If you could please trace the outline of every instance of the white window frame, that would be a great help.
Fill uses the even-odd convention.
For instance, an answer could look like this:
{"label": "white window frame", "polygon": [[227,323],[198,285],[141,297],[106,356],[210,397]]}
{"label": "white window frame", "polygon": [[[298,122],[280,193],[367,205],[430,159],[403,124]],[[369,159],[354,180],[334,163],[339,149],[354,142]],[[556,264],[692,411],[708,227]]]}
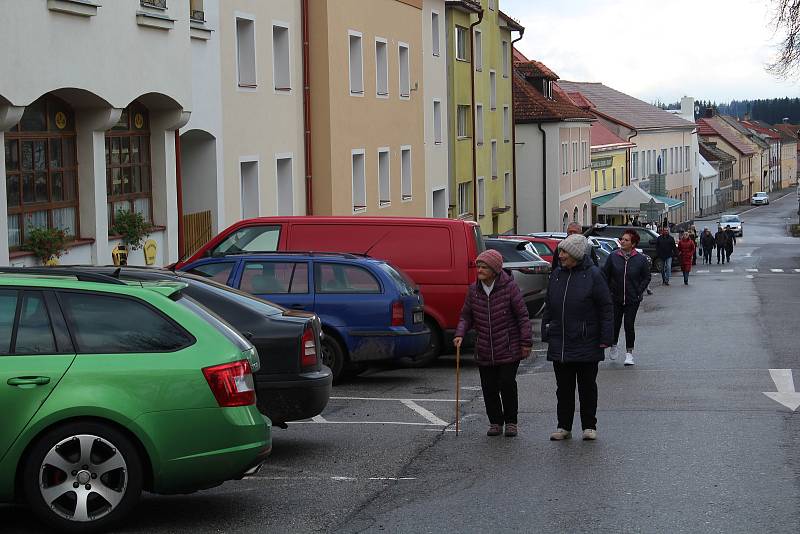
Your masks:
{"label": "white window frame", "polygon": [[[363,34],[355,30],[348,30],[348,64],[349,92],[350,96],[359,97],[364,97],[364,65],[363,42]],[[360,61],[359,72],[359,79],[360,87],[354,87],[353,85],[354,79],[352,46],[351,41],[353,37],[358,38],[359,46]]]}
{"label": "white window frame", "polygon": [[432,55],[436,57],[440,57],[441,43],[441,28],[440,15],[438,11],[433,10],[431,13],[431,35]]}
{"label": "white window frame", "polygon": [[[413,200],[413,170],[412,147],[411,145],[401,145],[400,150],[401,192],[401,202],[409,202]],[[405,154],[408,155],[408,171],[406,174]]]}
{"label": "white window frame", "polygon": [[[255,92],[258,87],[258,56],[257,52],[258,48],[256,30],[256,16],[238,11],[234,13],[234,25],[236,46],[235,51],[236,77],[235,82],[238,91],[247,92]],[[253,79],[251,83],[249,80],[242,80],[242,71],[240,63],[240,44],[238,21],[240,20],[249,21],[252,26],[253,56]]]}
{"label": "white window frame", "polygon": [[503,66],[502,74],[503,78],[508,78],[509,76],[510,61],[509,52],[510,48],[508,40],[502,40],[501,47],[501,51]]}
{"label": "white window frame", "polygon": [[434,98],[432,107],[433,117],[433,124],[434,144],[441,145],[443,141],[442,137],[443,133],[442,112],[441,99]]}
{"label": "white window frame", "polygon": [[[399,98],[402,100],[409,100],[411,95],[411,86],[410,57],[411,59],[410,44],[403,42],[398,42],[398,72]],[[405,61],[403,61],[403,49],[405,49]],[[405,66],[405,81],[403,78],[404,68]]]}
{"label": "white window frame", "polygon": [[[378,195],[378,207],[382,209],[391,205],[391,152],[390,147],[380,147],[377,151],[378,156],[377,161]],[[387,198],[383,199],[384,193],[381,172],[381,154],[386,154],[385,163],[386,161],[386,188],[388,192]]]}
{"label": "white window frame", "polygon": [[490,111],[495,111],[497,106],[497,84],[496,71],[492,69],[489,72],[490,94]]}
{"label": "white window frame", "polygon": [[503,105],[503,127],[504,143],[509,143],[511,139],[511,134],[510,107],[507,105]]}
{"label": "white window frame", "polygon": [[[288,22],[272,20],[272,38],[273,52],[272,57],[273,83],[274,93],[279,94],[292,94],[292,78],[291,74],[292,68],[291,58],[292,60],[291,49],[292,37],[290,25]],[[277,57],[275,46],[275,28],[280,28],[286,30],[286,82],[285,86],[279,86],[278,81],[278,72],[276,59]]]}
{"label": "white window frame", "polygon": [[474,63],[474,67],[476,71],[482,71],[483,63],[483,48],[482,33],[480,29],[474,28],[474,48],[475,54]]}
{"label": "white window frame", "polygon": [[477,146],[482,146],[484,142],[484,120],[483,107],[482,103],[476,103],[475,112],[475,137]]}
{"label": "white window frame", "polygon": [[[275,213],[280,216],[286,215],[289,216],[294,215],[294,171],[295,173],[294,157],[294,153],[276,153],[274,157],[275,181]],[[282,213],[281,211],[280,178],[278,170],[279,162],[287,160],[290,162],[291,170],[288,183],[289,187],[290,207],[290,213]]]}
{"label": "white window frame", "polygon": [[509,207],[512,205],[513,198],[513,194],[512,189],[513,186],[511,178],[511,172],[507,170],[504,174],[504,206]]}
{"label": "white window frame", "polygon": [[595,170],[594,173],[594,187],[595,191],[600,191],[599,182],[599,175],[597,170]]}
{"label": "white window frame", "polygon": [[490,142],[491,150],[491,164],[492,180],[496,180],[498,177],[498,145],[496,139],[492,139]]}
{"label": "white window frame", "polygon": [[612,190],[617,188],[617,174],[616,169],[614,166],[612,169]]}
{"label": "white window frame", "polygon": [[[469,55],[470,51],[469,46],[469,29],[463,26],[455,25],[455,32],[454,47],[455,45],[454,55],[457,61],[469,61]],[[459,43],[463,43],[463,55],[459,55]],[[460,36],[462,39],[458,40]]]}
{"label": "white window frame", "polygon": [[684,146],[685,156],[685,171],[690,171],[691,160],[690,153],[690,146]]}
{"label": "white window frame", "polygon": [[260,157],[257,155],[250,155],[248,156],[241,156],[239,159],[238,168],[240,191],[240,214],[242,219],[250,217],[245,215],[245,206],[243,201],[244,189],[243,185],[242,164],[246,164],[255,163],[256,174],[255,187],[255,197],[256,217],[260,216],[261,212],[260,191],[261,187],[260,180]]}
{"label": "white window frame", "polygon": [[461,182],[457,184],[457,202],[456,211],[458,211],[458,217],[463,217],[469,214],[470,194],[470,182]]}
{"label": "white window frame", "polygon": [[[464,105],[460,104],[456,106],[456,129],[457,139],[468,139],[470,136],[470,115],[469,117],[470,105]],[[464,134],[462,136],[459,130],[462,120],[463,116]]]}
{"label": "white window frame", "polygon": [[572,150],[572,172],[578,172],[578,141],[573,141],[571,146]]}
{"label": "white window frame", "polygon": [[588,153],[588,141],[584,139],[581,143],[581,156],[582,162],[581,169],[587,169],[590,167]]}
{"label": "white window frame", "polygon": [[637,180],[638,176],[638,169],[637,169],[639,162],[638,155],[638,151],[631,151],[631,160],[632,178]]}
{"label": "white window frame", "polygon": [[606,169],[602,169],[601,172],[601,176],[603,185],[603,189],[604,191],[607,190],[607,180]]}
{"label": "white window frame", "polygon": [[569,163],[568,148],[569,144],[566,142],[561,142],[561,174],[565,175],[569,174]]}
{"label": "white window frame", "polygon": [[[365,212],[367,208],[366,179],[366,150],[362,148],[351,150],[351,198],[353,210],[353,214]],[[362,157],[362,163],[361,168],[362,174],[361,178],[362,194],[362,200],[361,204],[357,204],[355,199],[356,193],[356,172],[355,162],[358,155]]]}
{"label": "white window frame", "polygon": [[482,176],[477,176],[477,195],[478,217],[480,218],[485,217],[485,178]]}
{"label": "white window frame", "polygon": [[[389,69],[388,46],[388,40],[381,37],[375,37],[375,58],[376,80],[376,98],[388,99],[390,95],[389,82]],[[381,71],[378,52],[379,45],[383,46],[385,61],[385,68],[383,73]],[[383,89],[384,87],[386,92],[381,92],[381,74],[383,74]]]}

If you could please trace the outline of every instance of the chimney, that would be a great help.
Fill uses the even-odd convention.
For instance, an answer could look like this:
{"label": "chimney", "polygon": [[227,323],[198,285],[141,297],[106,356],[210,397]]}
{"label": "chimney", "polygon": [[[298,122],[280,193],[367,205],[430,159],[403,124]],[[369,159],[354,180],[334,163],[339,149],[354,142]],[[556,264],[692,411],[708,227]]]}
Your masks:
{"label": "chimney", "polygon": [[704,119],[705,118],[713,118],[715,115],[715,110],[713,107],[709,107],[705,109]]}
{"label": "chimney", "polygon": [[694,116],[695,100],[693,97],[685,96],[681,100],[681,111],[680,116],[684,119],[690,122],[694,122]]}

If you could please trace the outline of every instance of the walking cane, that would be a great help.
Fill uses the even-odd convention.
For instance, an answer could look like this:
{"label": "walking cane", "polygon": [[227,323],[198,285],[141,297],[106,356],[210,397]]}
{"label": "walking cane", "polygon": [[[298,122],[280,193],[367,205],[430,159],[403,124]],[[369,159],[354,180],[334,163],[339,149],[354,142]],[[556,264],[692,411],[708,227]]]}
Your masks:
{"label": "walking cane", "polygon": [[457,437],[459,433],[459,408],[460,400],[459,402],[460,390],[460,345],[456,347],[456,398],[455,415],[456,433]]}

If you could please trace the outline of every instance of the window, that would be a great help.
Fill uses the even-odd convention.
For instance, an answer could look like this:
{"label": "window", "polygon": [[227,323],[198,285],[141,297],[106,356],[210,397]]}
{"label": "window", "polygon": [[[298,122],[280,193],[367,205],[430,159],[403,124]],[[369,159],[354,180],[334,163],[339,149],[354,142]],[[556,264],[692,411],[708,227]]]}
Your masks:
{"label": "window", "polygon": [[689,145],[684,147],[685,155],[685,159],[684,157],[685,165],[685,171],[689,171],[690,169],[690,149]]}
{"label": "window", "polygon": [[382,39],[376,38],[375,46],[376,62],[376,92],[378,97],[385,97],[389,95],[388,64],[388,55],[387,42]]}
{"label": "window", "polygon": [[478,217],[485,217],[485,182],[484,177],[477,177],[477,193]]}
{"label": "window", "polygon": [[190,20],[200,22],[205,22],[205,15],[204,11],[203,0],[190,0]]}
{"label": "window", "polygon": [[474,31],[474,48],[475,54],[474,63],[474,67],[476,71],[482,71],[482,35],[480,30],[476,29]]}
{"label": "window", "polygon": [[401,147],[401,196],[403,201],[411,200],[412,196],[412,171],[411,150],[411,146]]}
{"label": "window", "polygon": [[465,216],[469,213],[470,207],[470,182],[463,182],[458,184],[458,190],[457,209],[459,217]]}
{"label": "window", "polygon": [[599,191],[600,190],[598,178],[598,171],[594,171],[594,187],[595,191]]}
{"label": "window", "polygon": [[352,200],[354,212],[362,211],[366,209],[365,163],[365,153],[363,149],[352,151]]}
{"label": "window", "polygon": [[379,206],[381,207],[390,205],[391,201],[390,182],[390,152],[388,148],[383,148],[378,150],[378,170],[379,192]]}
{"label": "window", "polygon": [[581,141],[581,156],[582,160],[581,167],[582,169],[586,169],[590,167],[588,145],[588,141]]}
{"label": "window", "polygon": [[231,273],[236,264],[235,262],[225,261],[227,262],[209,263],[200,265],[186,271],[192,274],[210,279],[221,284],[227,284]]}
{"label": "window", "polygon": [[667,149],[661,149],[661,154],[659,168],[659,173],[662,174],[666,174],[667,172]]}
{"label": "window", "polygon": [[433,113],[434,135],[434,140],[435,144],[442,144],[442,123],[441,102],[438,100],[433,100]]}
{"label": "window", "polygon": [[612,171],[612,189],[616,189],[617,187],[617,177],[616,168],[613,168]]}
{"label": "window", "polygon": [[290,45],[289,30],[288,26],[273,24],[273,65],[274,87],[276,91],[289,91],[291,87],[290,58]]}
{"label": "window", "polygon": [[304,262],[270,262],[246,262],[242,274],[239,290],[256,295],[263,294],[305,294],[309,292],[308,279],[308,264]]}
{"label": "window", "polygon": [[352,265],[329,263],[314,263],[314,278],[315,288],[318,293],[381,293],[381,286],[374,276],[365,268]]}
{"label": "window", "polygon": [[512,181],[510,172],[506,172],[504,176],[504,205],[508,207],[512,205],[513,198]]}
{"label": "window", "polygon": [[399,93],[401,98],[410,98],[410,66],[409,49],[408,45],[404,43],[400,43],[398,46],[399,62]]}
{"label": "window", "polygon": [[363,85],[363,61],[362,38],[362,34],[358,32],[349,31],[349,71],[350,95],[363,95],[364,90]]}
{"label": "window", "polygon": [[637,179],[638,175],[638,152],[632,152],[631,155],[631,163],[632,177],[633,179]]}
{"label": "window", "polygon": [[582,225],[586,225],[590,224],[588,206],[588,204],[584,204],[582,212]]}
{"label": "window", "polygon": [[455,32],[456,36],[455,43],[456,49],[455,51],[456,59],[462,61],[468,61],[468,50],[469,52],[467,41],[468,29],[460,26],[455,26]]}
{"label": "window", "polygon": [[509,55],[509,45],[508,41],[502,40],[501,50],[502,56],[501,60],[503,64],[503,77],[508,79],[509,75],[510,58]]}
{"label": "window", "polygon": [[503,122],[504,142],[510,142],[511,136],[510,111],[509,106],[505,105],[503,108]]}
{"label": "window", "polygon": [[644,151],[640,151],[641,169],[641,174],[640,178],[644,179],[645,178],[647,177],[646,166],[646,156]]}
{"label": "window", "polygon": [[620,168],[620,175],[619,173],[620,179],[620,187],[624,186],[626,185],[625,168],[626,167],[622,166]]}
{"label": "window", "polygon": [[[37,291],[24,291],[19,314],[14,351],[17,354],[52,354],[58,352],[56,346],[51,323],[46,304],[42,293]],[[14,319],[13,312],[10,319]]]}
{"label": "window", "polygon": [[602,178],[603,190],[607,190],[606,171],[604,168],[601,172],[602,172]]}
{"label": "window", "polygon": [[561,143],[561,175],[565,175],[569,173],[569,168],[568,147],[568,143]]}
{"label": "window", "polygon": [[123,111],[116,126],[105,133],[106,178],[107,182],[107,209],[109,229],[111,233],[117,211],[133,211],[141,214],[148,223],[152,221],[151,191],[149,111],[135,101]]}
{"label": "window", "polygon": [[58,294],[76,344],[78,353],[99,353],[104,354],[154,352],[172,352],[193,344],[195,340],[191,335],[164,315],[137,299],[89,293],[63,291]]}
{"label": "window", "polygon": [[579,222],[578,217],[578,210],[577,205],[575,208],[574,206],[572,222]]}
{"label": "window", "polygon": [[484,141],[484,134],[483,108],[482,104],[476,104],[476,122],[475,126],[476,130],[476,142],[478,145],[482,145]]}
{"label": "window", "polygon": [[248,226],[237,230],[231,234],[212,250],[212,256],[222,256],[226,254],[233,254],[243,252],[273,252],[277,250],[281,227],[276,225],[258,225],[254,226]]}
{"label": "window", "polygon": [[276,156],[277,215],[288,216],[294,215],[293,192],[293,160],[291,156],[286,157]]}
{"label": "window", "polygon": [[246,87],[253,88],[257,86],[256,63],[255,26],[255,20],[236,17],[236,24],[237,62],[237,74],[239,87]]}
{"label": "window", "polygon": [[577,172],[578,170],[578,142],[573,140],[572,145],[572,157],[573,169],[572,167],[573,172]]}
{"label": "window", "polygon": [[469,130],[470,123],[469,110],[469,106],[465,105],[457,105],[457,138],[465,138],[469,137]]}
{"label": "window", "polygon": [[675,164],[675,149],[671,147],[669,150],[669,159],[667,167],[669,173],[673,173],[677,171]]}
{"label": "window", "polygon": [[491,162],[492,178],[497,180],[498,174],[498,161],[497,144],[497,140],[491,140]]}
{"label": "window", "polygon": [[431,30],[432,48],[432,52],[433,56],[440,56],[440,37],[439,14],[436,12],[431,12]]}
{"label": "window", "polygon": [[489,74],[490,82],[490,108],[492,111],[496,110],[497,91],[496,84],[496,72],[492,70]]}
{"label": "window", "polygon": [[79,236],[78,199],[78,171],[74,112],[68,105],[56,97],[45,95],[26,107],[20,122],[5,134],[4,149],[5,157],[8,246],[14,251],[25,243],[27,229],[38,227],[62,228],[70,238]]}
{"label": "window", "polygon": [[554,98],[552,96],[552,81],[550,80],[545,80],[543,87],[543,93],[546,98],[550,99]]}
{"label": "window", "polygon": [[446,189],[437,189],[432,192],[432,216],[438,218],[448,218],[448,206],[447,193]]}
{"label": "window", "polygon": [[260,213],[259,184],[259,176],[258,161],[240,161],[240,181],[241,185],[240,192],[241,196],[240,200],[241,204],[241,218],[245,219],[248,218],[258,217]]}

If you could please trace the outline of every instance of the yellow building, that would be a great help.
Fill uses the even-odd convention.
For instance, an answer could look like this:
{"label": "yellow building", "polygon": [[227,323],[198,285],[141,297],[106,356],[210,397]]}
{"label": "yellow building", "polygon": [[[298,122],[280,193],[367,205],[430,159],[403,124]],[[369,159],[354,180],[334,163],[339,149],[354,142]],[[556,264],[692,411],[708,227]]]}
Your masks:
{"label": "yellow building", "polygon": [[621,138],[612,132],[599,121],[591,124],[591,186],[592,208],[592,222],[598,222],[612,224],[625,224],[624,216],[616,215],[598,215],[598,207],[621,191],[623,187],[629,185],[628,160],[629,150],[637,145]]}

